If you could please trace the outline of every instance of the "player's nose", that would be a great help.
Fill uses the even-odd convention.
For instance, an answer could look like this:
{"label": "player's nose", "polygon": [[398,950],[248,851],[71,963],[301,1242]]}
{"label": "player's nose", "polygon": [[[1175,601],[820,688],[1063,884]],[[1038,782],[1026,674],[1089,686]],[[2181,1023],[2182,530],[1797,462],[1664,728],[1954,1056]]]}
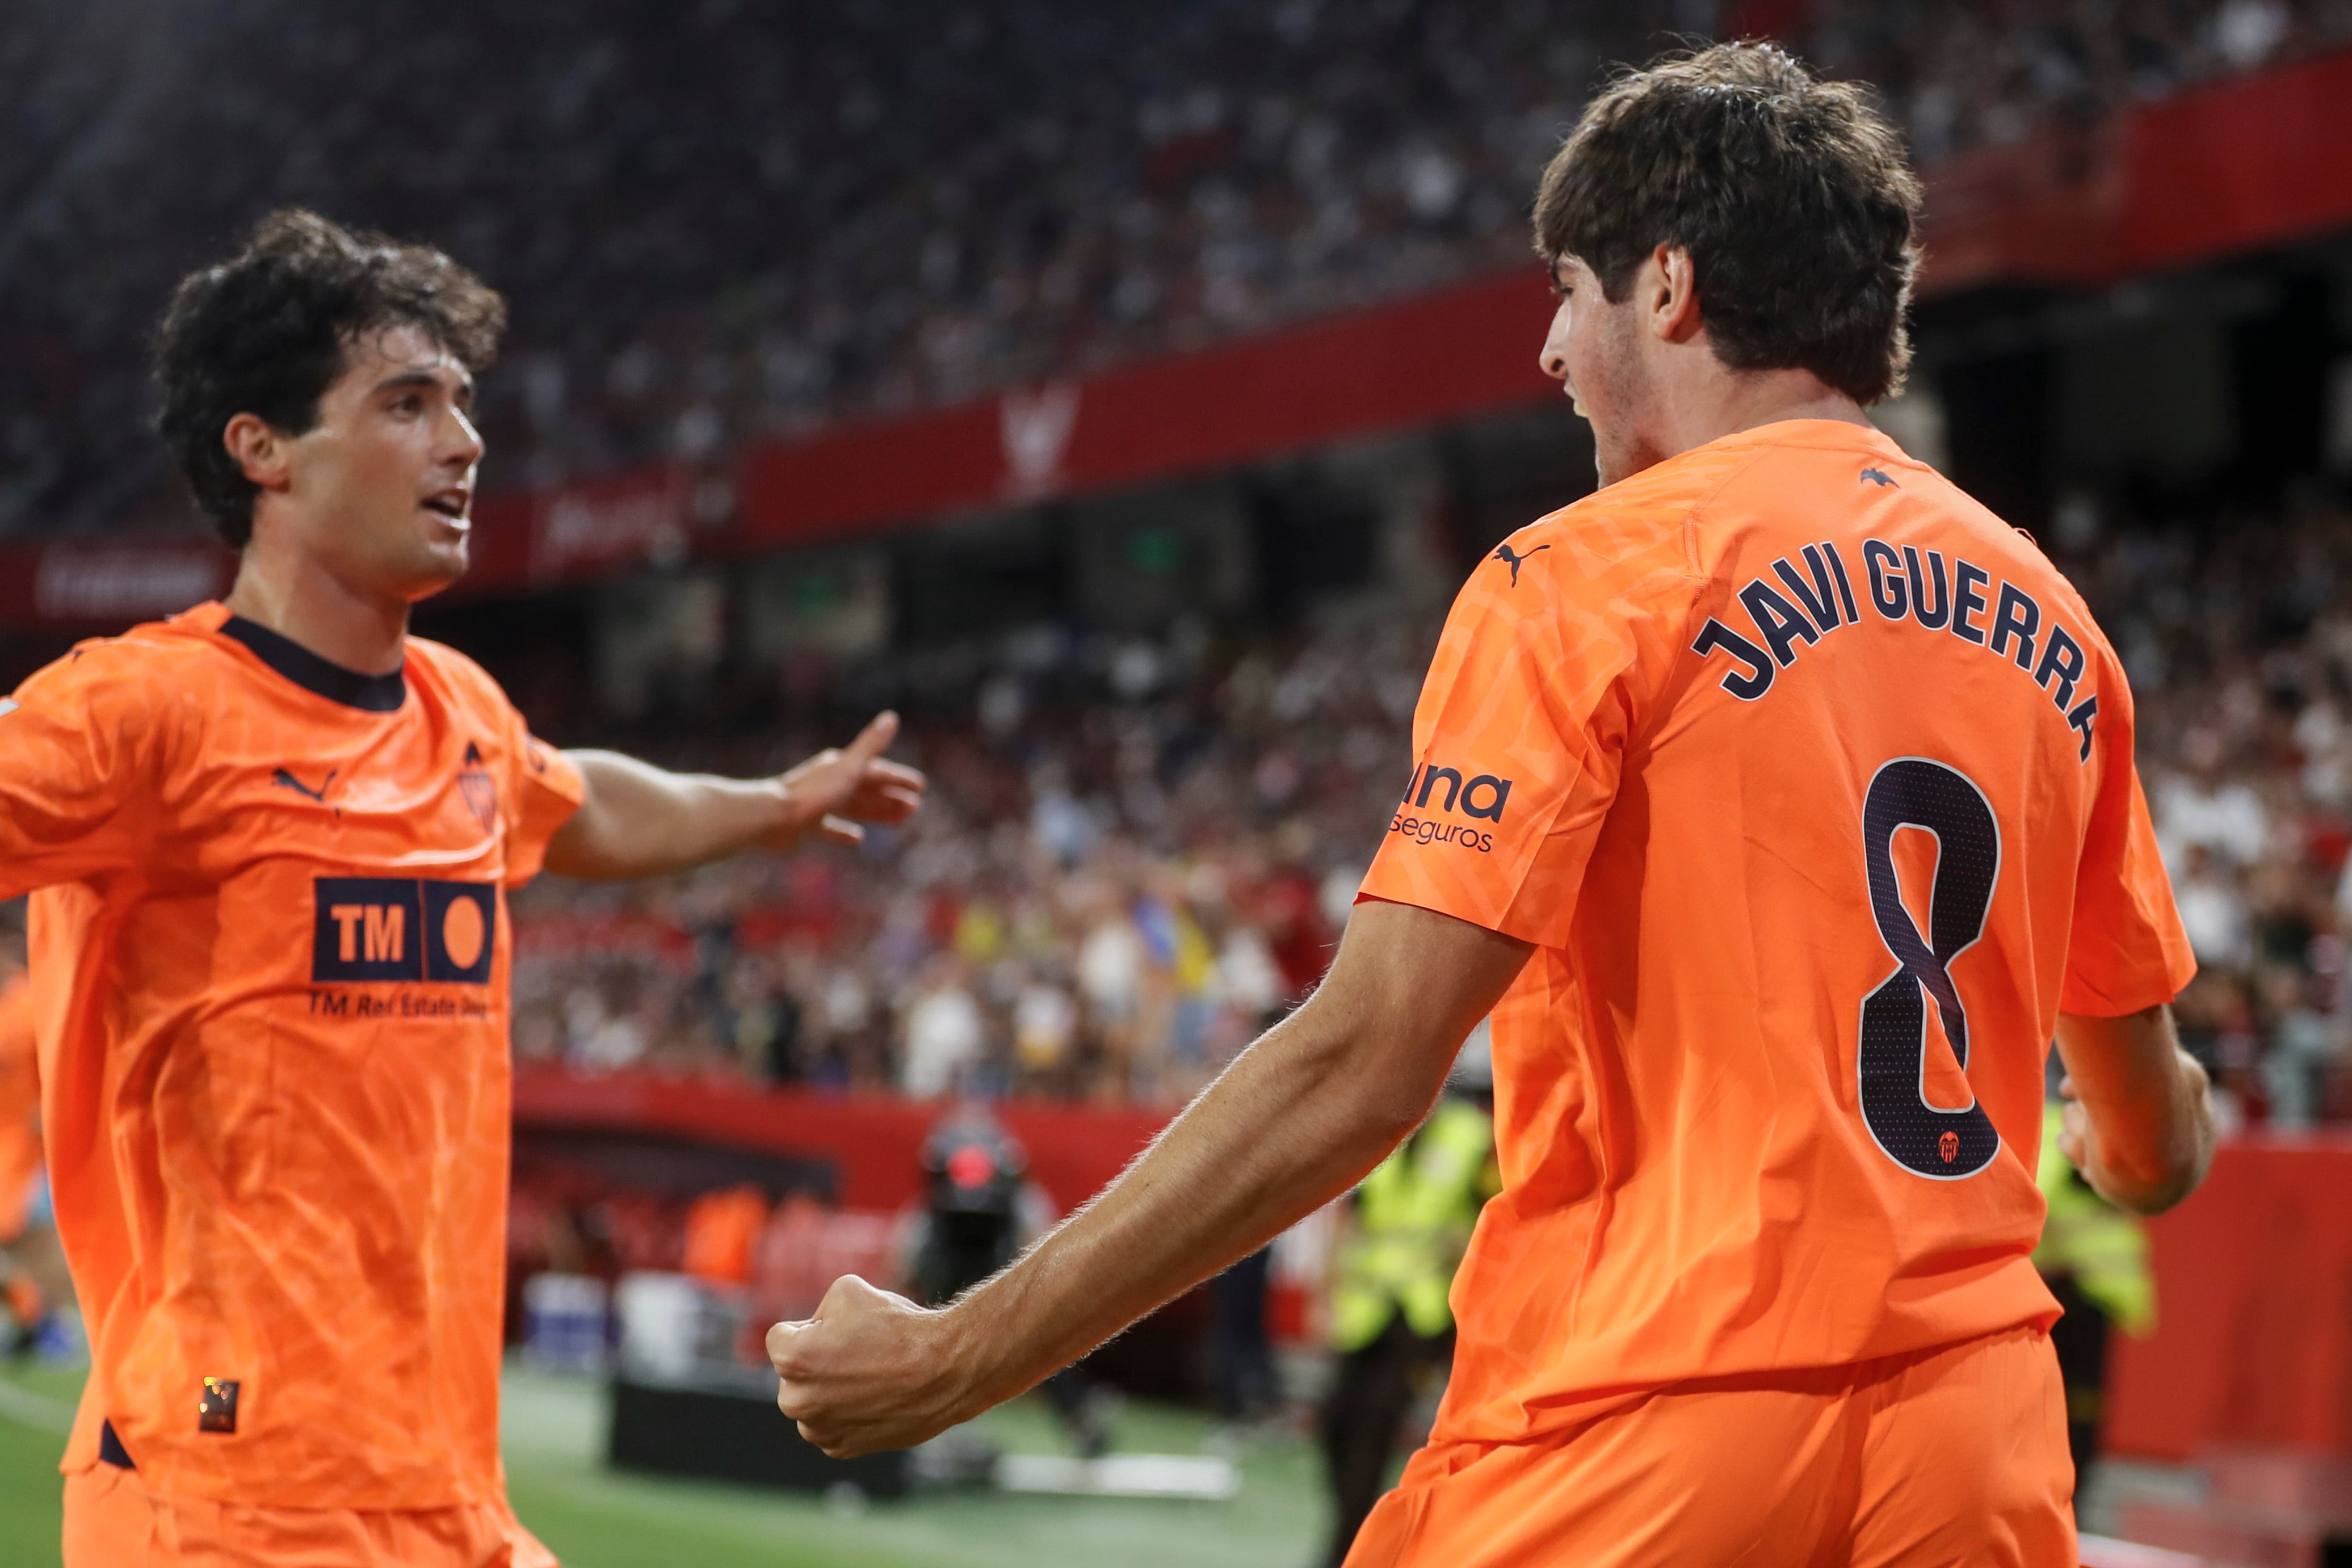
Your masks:
{"label": "player's nose", "polygon": [[452,407],[444,426],[441,451],[436,455],[444,460],[463,467],[470,468],[479,462],[486,450],[486,443],[479,431],[464,410]]}
{"label": "player's nose", "polygon": [[1569,375],[1567,349],[1568,307],[1564,301],[1555,316],[1539,354],[1539,363],[1544,374],[1566,383]]}

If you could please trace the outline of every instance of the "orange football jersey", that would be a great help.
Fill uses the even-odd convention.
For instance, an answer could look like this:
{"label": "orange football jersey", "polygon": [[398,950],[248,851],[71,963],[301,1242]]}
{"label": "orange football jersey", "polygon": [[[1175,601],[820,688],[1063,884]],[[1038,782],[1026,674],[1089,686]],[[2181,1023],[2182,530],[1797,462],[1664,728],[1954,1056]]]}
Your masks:
{"label": "orange football jersey", "polygon": [[21,974],[0,987],[0,1246],[22,1233],[42,1160],[38,1127],[38,1075],[29,985]]}
{"label": "orange football jersey", "polygon": [[1659,465],[1517,532],[1475,570],[1454,610],[1415,715],[1415,768],[1362,892],[1452,915],[1537,945],[1492,1021],[1502,1196],[1487,1206],[1453,1291],[1460,1341],[1439,1440],[1518,1441],[1574,1422],[1594,1396],[1692,1378],[1859,1363],[2056,1317],[2029,1260],[2043,1215],[2034,1180],[2046,1058],[2059,1010],[2114,1016],[2168,1001],[2193,973],[2133,765],[2133,705],[2121,667],[2079,597],[2032,543],[1867,426],[1802,420],[1727,436]]}
{"label": "orange football jersey", "polygon": [[449,649],[412,639],[403,672],[362,677],[214,604],[75,650],[0,704],[0,898],[32,889],[30,935],[47,1140],[57,1218],[88,1322],[94,1363],[63,1463],[70,1475],[97,1462],[105,1427],[154,1494],[268,1509],[413,1511],[492,1503],[500,1498],[497,1420],[509,1127],[507,889],[529,878],[583,793],[575,768],[541,744],[488,675]]}

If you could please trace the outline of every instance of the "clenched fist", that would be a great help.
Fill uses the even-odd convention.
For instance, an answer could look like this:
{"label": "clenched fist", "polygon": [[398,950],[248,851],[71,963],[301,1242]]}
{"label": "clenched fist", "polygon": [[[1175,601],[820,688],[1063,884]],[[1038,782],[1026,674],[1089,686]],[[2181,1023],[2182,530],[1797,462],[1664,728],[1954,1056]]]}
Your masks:
{"label": "clenched fist", "polygon": [[960,1353],[949,1312],[922,1308],[852,1275],[837,1279],[808,1322],[776,1323],[767,1333],[766,1347],[781,1381],[777,1405],[809,1441],[836,1458],[913,1446],[979,1413],[986,1402],[976,1397],[968,1358]]}

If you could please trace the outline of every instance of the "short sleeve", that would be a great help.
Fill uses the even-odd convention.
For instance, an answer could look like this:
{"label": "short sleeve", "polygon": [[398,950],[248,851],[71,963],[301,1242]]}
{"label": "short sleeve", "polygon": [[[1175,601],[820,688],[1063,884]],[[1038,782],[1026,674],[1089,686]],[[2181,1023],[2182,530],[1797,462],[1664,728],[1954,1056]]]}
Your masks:
{"label": "short sleeve", "polygon": [[127,664],[119,644],[88,644],[33,675],[11,696],[0,698],[0,898],[128,869],[139,862],[152,835],[161,769],[153,687]]}
{"label": "short sleeve", "polygon": [[538,874],[543,865],[548,843],[584,801],[585,783],[576,766],[561,751],[530,736],[520,713],[512,713],[512,785],[507,796],[518,804],[506,827],[506,886],[517,888]]}
{"label": "short sleeve", "polygon": [[1415,712],[1413,768],[1361,890],[1362,896],[1421,906],[1542,946],[1565,946],[1587,860],[1616,794],[1632,702],[1627,678],[1636,659],[1627,605],[1566,572],[1515,578],[1485,562],[1456,600]]}
{"label": "short sleeve", "polygon": [[2120,1017],[2172,1000],[2195,974],[2196,964],[2176,905],[2134,759],[2134,712],[2126,677],[2110,655],[2100,692],[2103,702],[2112,691],[2114,712],[2097,715],[2100,776],[2086,830],[2079,864],[2061,1009],[2083,1016]]}

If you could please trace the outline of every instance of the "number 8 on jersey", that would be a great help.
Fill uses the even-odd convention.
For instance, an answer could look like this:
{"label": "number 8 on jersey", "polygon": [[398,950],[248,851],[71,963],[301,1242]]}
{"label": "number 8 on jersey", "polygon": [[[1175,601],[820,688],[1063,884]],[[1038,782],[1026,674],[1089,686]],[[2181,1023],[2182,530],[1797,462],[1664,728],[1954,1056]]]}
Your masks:
{"label": "number 8 on jersey", "polygon": [[[1860,1104],[1864,1121],[1880,1148],[1906,1169],[1934,1179],[1960,1179],[1985,1168],[2000,1148],[2000,1136],[1979,1103],[1957,1112],[1936,1109],[1926,1101],[1927,999],[1933,998],[1958,1063],[1965,1071],[1969,1051],[1966,1011],[1949,971],[1950,963],[1981,936],[2000,863],[2000,831],[1994,814],[1977,786],[1954,768],[1921,758],[1901,758],[1888,761],[1874,774],[1864,801],[1863,832],[1869,895],[1876,928],[1899,967],[1862,1003],[1858,1062]],[[1929,902],[1929,936],[1924,938],[1902,900],[1893,854],[1894,834],[1906,825],[1933,833],[1938,847]]]}

